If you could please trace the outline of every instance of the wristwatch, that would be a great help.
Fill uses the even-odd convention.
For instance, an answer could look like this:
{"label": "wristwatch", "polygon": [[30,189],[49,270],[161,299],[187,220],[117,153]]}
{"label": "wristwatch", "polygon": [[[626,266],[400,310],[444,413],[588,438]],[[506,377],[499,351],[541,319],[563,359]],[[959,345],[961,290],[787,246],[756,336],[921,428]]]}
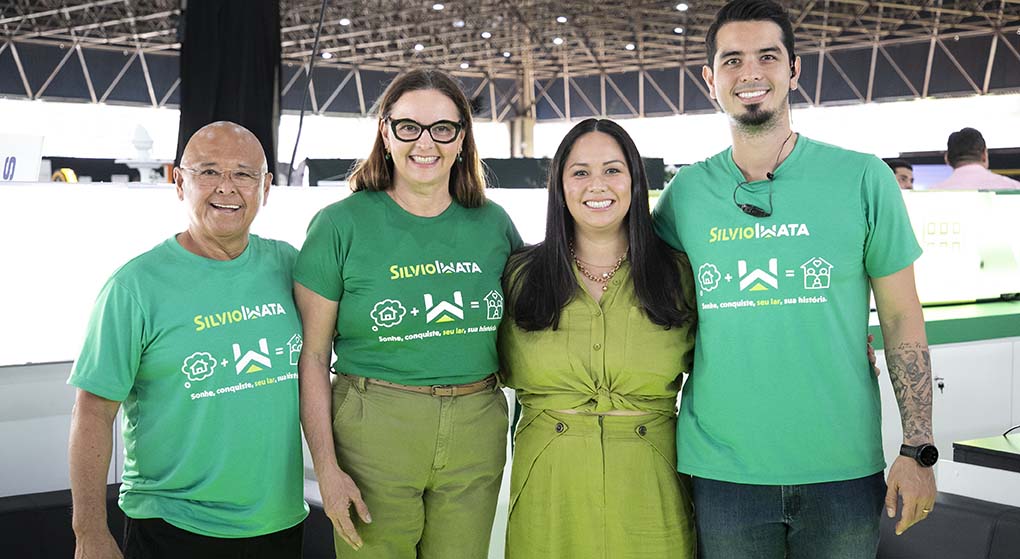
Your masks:
{"label": "wristwatch", "polygon": [[926,443],[918,446],[901,445],[900,451],[900,455],[912,458],[916,460],[921,467],[931,467],[937,463],[939,455],[937,448],[931,444]]}

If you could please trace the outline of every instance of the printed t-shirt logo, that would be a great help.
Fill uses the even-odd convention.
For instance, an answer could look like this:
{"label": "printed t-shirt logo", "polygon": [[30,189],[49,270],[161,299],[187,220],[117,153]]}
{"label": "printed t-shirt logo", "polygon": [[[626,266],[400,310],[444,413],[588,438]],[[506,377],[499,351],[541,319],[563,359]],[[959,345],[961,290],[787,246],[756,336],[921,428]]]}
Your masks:
{"label": "printed t-shirt logo", "polygon": [[389,267],[390,279],[394,280],[412,278],[422,276],[442,274],[463,274],[482,273],[482,270],[478,264],[472,261],[452,262],[444,262],[436,260],[431,262],[409,265],[404,265],[394,264]]}
{"label": "printed t-shirt logo", "polygon": [[199,332],[224,325],[267,317],[287,314],[285,308],[280,303],[267,303],[250,306],[241,305],[237,308],[205,315],[199,314],[194,317],[193,321],[196,326],[195,331]]}
{"label": "printed t-shirt logo", "polygon": [[236,343],[232,344],[236,374],[241,374],[242,371],[249,373],[254,373],[263,370],[263,368],[272,368],[272,364],[269,352],[268,344],[266,338],[260,338],[258,342],[258,347],[259,351],[249,350],[242,356],[240,345]]}
{"label": "printed t-shirt logo", "polygon": [[195,382],[203,380],[209,377],[214,373],[217,366],[217,361],[209,352],[195,352],[184,360],[181,370],[187,377],[189,381]]}
{"label": "printed t-shirt logo", "polygon": [[764,291],[770,288],[774,289],[778,289],[778,261],[775,257],[768,260],[768,270],[757,268],[749,271],[746,260],[738,260],[738,272],[740,279],[739,286],[741,291],[747,290],[752,291]]}
{"label": "printed t-shirt logo", "polygon": [[709,243],[785,237],[810,236],[810,231],[805,223],[776,224],[768,226],[757,223],[752,226],[736,227],[712,227],[709,231]]}
{"label": "printed t-shirt logo", "polygon": [[434,322],[441,323],[464,319],[464,305],[461,291],[455,291],[453,294],[453,302],[442,300],[435,302],[432,294],[424,293],[424,300],[426,308],[426,322]]}

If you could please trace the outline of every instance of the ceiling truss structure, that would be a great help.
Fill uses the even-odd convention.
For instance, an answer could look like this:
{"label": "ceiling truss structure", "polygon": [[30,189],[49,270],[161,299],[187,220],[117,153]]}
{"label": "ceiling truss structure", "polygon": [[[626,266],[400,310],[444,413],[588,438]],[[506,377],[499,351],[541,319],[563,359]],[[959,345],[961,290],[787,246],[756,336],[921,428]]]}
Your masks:
{"label": "ceiling truss structure", "polygon": [[[686,10],[678,10],[678,2],[647,1],[503,0],[446,1],[438,0],[352,0],[328,3],[308,106],[318,114],[365,115],[386,82],[401,70],[415,66],[439,67],[459,76],[483,118],[499,121],[527,115],[543,120],[575,119],[595,115],[634,117],[718,110],[699,76],[705,56],[704,36],[722,0],[688,1]],[[794,103],[820,105],[1020,90],[1020,0],[926,0],[915,2],[856,0],[799,0],[783,2],[793,17],[803,76]],[[180,0],[0,0],[0,95],[168,106],[177,105]],[[281,28],[284,69],[282,96],[285,110],[299,109],[321,4],[318,0],[281,0]]]}

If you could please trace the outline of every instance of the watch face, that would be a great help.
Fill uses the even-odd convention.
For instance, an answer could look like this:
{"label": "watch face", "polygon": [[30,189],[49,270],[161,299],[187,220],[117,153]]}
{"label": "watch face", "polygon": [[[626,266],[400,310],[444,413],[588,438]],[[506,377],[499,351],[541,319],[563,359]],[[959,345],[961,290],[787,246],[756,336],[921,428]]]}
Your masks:
{"label": "watch face", "polygon": [[917,457],[920,464],[926,467],[930,467],[937,463],[939,454],[937,448],[932,445],[923,445],[919,450]]}

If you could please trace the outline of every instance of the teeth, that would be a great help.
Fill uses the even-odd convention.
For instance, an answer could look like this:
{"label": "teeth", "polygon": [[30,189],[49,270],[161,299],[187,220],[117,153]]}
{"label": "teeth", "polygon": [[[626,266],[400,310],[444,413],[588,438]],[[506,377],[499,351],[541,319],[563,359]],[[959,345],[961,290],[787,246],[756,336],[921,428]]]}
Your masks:
{"label": "teeth", "polygon": [[764,90],[757,91],[752,91],[737,93],[740,98],[746,99],[758,97],[763,95],[768,91]]}
{"label": "teeth", "polygon": [[434,162],[438,160],[438,156],[419,156],[414,155],[410,156],[412,160],[418,163],[429,164]]}
{"label": "teeth", "polygon": [[612,200],[608,200],[594,201],[590,200],[583,203],[590,208],[597,209],[603,209],[608,207],[612,204]]}
{"label": "teeth", "polygon": [[222,204],[212,203],[212,206],[219,209],[228,209],[233,210],[240,209],[240,205]]}

